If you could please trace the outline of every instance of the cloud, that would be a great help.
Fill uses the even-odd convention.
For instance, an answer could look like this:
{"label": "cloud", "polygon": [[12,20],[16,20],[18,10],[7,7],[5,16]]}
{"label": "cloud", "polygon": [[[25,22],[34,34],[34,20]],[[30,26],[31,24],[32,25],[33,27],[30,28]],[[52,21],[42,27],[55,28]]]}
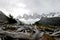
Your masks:
{"label": "cloud", "polygon": [[23,18],[18,20],[22,21],[24,23],[28,24],[32,24],[37,21],[41,19],[36,18],[38,19],[30,19],[26,20]]}
{"label": "cloud", "polygon": [[[23,15],[25,13],[29,14],[34,13],[32,14],[37,13],[39,14],[52,12],[56,11],[60,11],[60,0],[0,0],[0,9],[4,10],[4,12],[5,10],[7,14],[10,13],[14,13],[11,15],[16,14],[15,12],[19,13],[17,14],[19,15]],[[15,9],[15,10],[14,11],[14,9]],[[16,10],[18,11],[15,11]],[[20,11],[19,12],[19,10],[20,10]],[[22,13],[22,11],[23,11],[23,12]]]}
{"label": "cloud", "polygon": [[23,16],[18,16],[17,18],[19,19],[24,18],[25,20],[32,19],[37,19],[38,18],[39,19],[43,16],[35,13],[31,15],[24,14]]}
{"label": "cloud", "polygon": [[27,5],[27,8],[31,10],[32,12],[36,12],[40,14],[43,13],[53,12],[56,11],[60,11],[60,0],[22,0],[24,1],[20,1]]}
{"label": "cloud", "polygon": [[8,16],[10,14],[14,16],[15,19],[18,15],[22,15],[21,16],[25,13],[28,14],[29,10],[25,9],[26,5],[23,3],[19,2],[19,0],[0,0],[0,5],[1,3],[0,7],[0,11],[1,10]]}

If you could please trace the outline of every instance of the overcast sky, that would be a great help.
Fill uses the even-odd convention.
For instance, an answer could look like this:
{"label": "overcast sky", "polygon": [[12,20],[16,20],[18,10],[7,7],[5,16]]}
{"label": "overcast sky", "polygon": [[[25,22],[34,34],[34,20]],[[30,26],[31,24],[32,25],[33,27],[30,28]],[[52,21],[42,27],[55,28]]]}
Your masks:
{"label": "overcast sky", "polygon": [[7,15],[11,13],[13,15],[17,15],[15,17],[18,15],[23,15],[24,13],[28,14],[35,13],[41,14],[42,13],[47,13],[53,11],[60,11],[60,0],[0,0],[0,9],[4,11],[6,14],[7,12]]}
{"label": "overcast sky", "polygon": [[1,10],[7,15],[11,14],[15,17],[18,17],[16,16],[21,15],[21,17],[24,13],[30,15],[28,14],[38,13],[39,14],[52,12],[60,12],[60,0],[0,0],[0,10]]}

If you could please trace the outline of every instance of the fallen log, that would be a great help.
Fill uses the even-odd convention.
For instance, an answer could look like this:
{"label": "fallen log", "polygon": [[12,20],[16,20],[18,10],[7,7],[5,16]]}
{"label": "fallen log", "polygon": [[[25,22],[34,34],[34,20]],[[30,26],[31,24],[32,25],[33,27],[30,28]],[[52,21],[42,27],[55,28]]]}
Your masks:
{"label": "fallen log", "polygon": [[51,36],[59,36],[58,33],[60,33],[60,31],[58,31],[53,33],[52,32]]}
{"label": "fallen log", "polygon": [[[17,32],[13,32],[5,31],[1,31],[0,34],[2,34],[1,37],[7,36],[14,38],[14,39],[17,38],[29,39],[33,40],[31,39],[34,39],[29,35],[25,33]],[[4,36],[2,36],[2,35],[3,35]]]}

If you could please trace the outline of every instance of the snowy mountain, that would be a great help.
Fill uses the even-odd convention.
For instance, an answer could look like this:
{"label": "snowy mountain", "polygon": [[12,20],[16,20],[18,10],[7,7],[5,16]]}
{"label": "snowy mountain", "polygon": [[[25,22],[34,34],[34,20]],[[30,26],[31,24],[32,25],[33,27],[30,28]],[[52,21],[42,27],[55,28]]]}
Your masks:
{"label": "snowy mountain", "polygon": [[48,17],[49,18],[56,17],[60,17],[60,12],[51,12],[47,14],[42,14],[43,17]]}
{"label": "snowy mountain", "polygon": [[20,18],[18,19],[23,18],[27,20],[30,19],[34,19],[39,18],[40,20],[41,16],[42,15],[36,14],[31,15],[25,14],[24,13],[23,17],[19,16],[16,18]]}
{"label": "snowy mountain", "polygon": [[32,15],[29,15],[25,14],[22,16],[18,16],[17,18],[21,21],[28,24],[31,24],[37,21],[38,21],[43,17],[51,18],[54,17],[60,17],[60,12],[51,12],[46,14],[44,13],[40,14],[42,15],[36,13]]}

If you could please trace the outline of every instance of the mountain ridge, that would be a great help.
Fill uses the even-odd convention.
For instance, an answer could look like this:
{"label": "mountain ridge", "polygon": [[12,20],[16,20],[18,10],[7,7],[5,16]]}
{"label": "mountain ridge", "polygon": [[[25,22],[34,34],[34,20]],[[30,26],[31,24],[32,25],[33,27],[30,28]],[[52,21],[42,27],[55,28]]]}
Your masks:
{"label": "mountain ridge", "polygon": [[37,22],[43,25],[51,25],[56,26],[60,26],[60,17],[53,17],[51,18],[43,17],[38,21]]}

